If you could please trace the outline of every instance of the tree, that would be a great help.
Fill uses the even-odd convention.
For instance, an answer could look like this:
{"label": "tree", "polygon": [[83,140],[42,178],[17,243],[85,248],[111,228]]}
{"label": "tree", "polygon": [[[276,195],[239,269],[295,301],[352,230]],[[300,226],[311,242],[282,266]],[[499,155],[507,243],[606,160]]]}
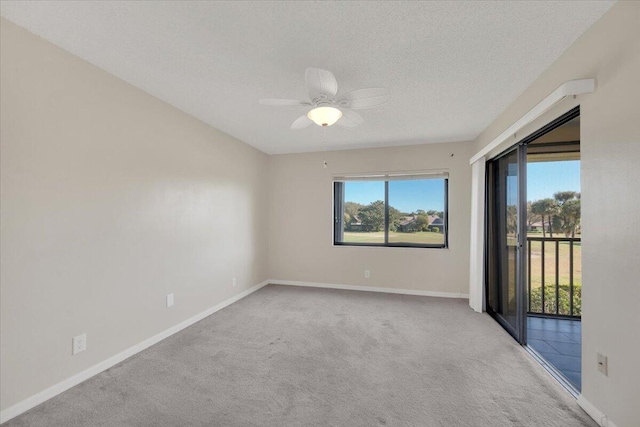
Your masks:
{"label": "tree", "polygon": [[357,217],[358,211],[365,206],[361,204],[356,202],[346,201],[344,207],[344,212],[348,214],[353,220]]}
{"label": "tree", "polygon": [[358,212],[364,205],[354,202],[349,201],[345,202],[344,209],[343,218],[345,231],[352,231],[352,224],[358,221]]}
{"label": "tree", "polygon": [[343,218],[343,226],[345,231],[352,231],[352,225],[354,221],[354,219],[349,213],[345,212],[344,211]]}
{"label": "tree", "polygon": [[372,232],[378,232],[384,227],[385,209],[384,201],[379,200],[361,208],[358,212],[359,217],[362,224],[363,231]]}
{"label": "tree", "polygon": [[546,198],[532,202],[531,209],[534,214],[540,216],[542,220],[543,233],[543,237],[546,237],[545,226],[545,219],[547,219],[548,230],[551,238],[553,235],[552,219],[553,217],[558,211],[558,206],[556,200],[550,198]]}
{"label": "tree", "polygon": [[530,201],[528,202],[527,203],[527,221],[528,229],[530,230],[533,226],[533,224],[537,222],[540,218],[539,214],[533,212],[532,207],[532,202]]}
{"label": "tree", "polygon": [[577,198],[578,193],[574,191],[560,191],[562,192],[557,192],[554,194],[554,198],[557,202],[559,206],[561,206],[566,202]]}
{"label": "tree", "polygon": [[580,224],[581,212],[581,206],[580,199],[573,199],[575,200],[570,200],[563,204],[562,209],[562,214],[564,219],[563,226],[563,230],[568,238],[570,234],[573,239],[576,232],[579,228]]}
{"label": "tree", "polygon": [[389,231],[392,232],[397,231],[400,227],[400,225],[405,216],[397,209],[391,206],[389,206]]}
{"label": "tree", "polygon": [[555,216],[554,217],[554,225],[559,229],[564,232],[566,237],[575,237],[575,231],[579,228],[581,211],[580,198],[580,193],[573,191],[562,191],[554,194],[554,198],[556,201],[558,208]]}
{"label": "tree", "polygon": [[506,213],[507,234],[511,234],[515,235],[517,232],[517,224],[518,220],[517,215],[517,209],[516,205],[508,205]]}
{"label": "tree", "polygon": [[423,212],[423,213],[417,215],[416,218],[415,223],[415,227],[416,231],[428,231],[429,223],[429,216]]}

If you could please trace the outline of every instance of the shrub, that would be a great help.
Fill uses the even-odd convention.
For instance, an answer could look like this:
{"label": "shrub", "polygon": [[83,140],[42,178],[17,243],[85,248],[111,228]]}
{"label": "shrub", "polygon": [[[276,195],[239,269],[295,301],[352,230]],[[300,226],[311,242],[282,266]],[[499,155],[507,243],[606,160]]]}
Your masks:
{"label": "shrub", "polygon": [[[558,314],[570,315],[570,290],[568,284],[561,284],[558,289]],[[556,298],[555,284],[547,284],[545,287],[545,292],[544,313],[555,314]],[[536,287],[531,290],[530,305],[530,311],[534,313],[542,313],[542,308],[541,287]],[[581,316],[581,284],[574,285],[573,298],[574,310],[573,315],[577,316]]]}
{"label": "shrub", "polygon": [[438,233],[440,232],[440,228],[436,226],[432,226],[434,227],[431,227],[431,232]]}

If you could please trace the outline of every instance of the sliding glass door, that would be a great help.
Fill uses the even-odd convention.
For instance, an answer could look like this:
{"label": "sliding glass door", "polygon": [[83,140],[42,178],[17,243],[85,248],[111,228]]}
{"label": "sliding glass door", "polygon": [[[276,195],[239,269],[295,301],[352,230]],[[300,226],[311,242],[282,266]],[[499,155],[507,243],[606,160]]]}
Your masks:
{"label": "sliding glass door", "polygon": [[524,242],[526,238],[526,210],[522,213],[522,200],[526,200],[526,148],[521,144],[488,164],[488,194],[487,253],[488,257],[487,274],[487,309],[518,342],[526,343],[525,315],[526,297],[524,290],[524,283],[526,264]]}

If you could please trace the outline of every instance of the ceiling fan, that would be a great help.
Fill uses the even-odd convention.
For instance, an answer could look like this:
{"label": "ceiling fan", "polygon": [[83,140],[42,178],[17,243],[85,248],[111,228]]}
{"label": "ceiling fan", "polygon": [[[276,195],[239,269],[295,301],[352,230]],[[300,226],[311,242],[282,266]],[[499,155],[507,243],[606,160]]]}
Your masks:
{"label": "ceiling fan", "polygon": [[307,113],[294,121],[290,129],[300,129],[305,128],[313,123],[323,127],[330,126],[336,123],[344,128],[354,128],[360,125],[364,120],[361,115],[352,110],[371,108],[387,103],[389,96],[386,88],[370,88],[354,90],[337,96],[338,88],[336,78],[330,71],[313,68],[307,68],[305,74],[305,79],[310,98],[310,102],[291,99],[260,99],[259,102],[264,105],[279,106],[299,106],[312,107]]}

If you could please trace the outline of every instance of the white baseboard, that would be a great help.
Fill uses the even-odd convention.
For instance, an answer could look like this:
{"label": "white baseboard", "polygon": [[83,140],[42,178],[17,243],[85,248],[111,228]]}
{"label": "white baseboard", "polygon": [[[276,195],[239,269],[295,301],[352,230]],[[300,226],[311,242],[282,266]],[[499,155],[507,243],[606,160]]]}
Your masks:
{"label": "white baseboard", "polygon": [[[263,282],[196,315],[97,364],[38,393],[0,412],[0,423],[3,423],[17,416],[63,392],[100,373],[203,319],[258,290],[268,284],[324,288],[386,293],[451,298],[468,298],[468,294],[417,290],[334,284],[278,280],[272,279]],[[592,418],[602,427],[616,427],[616,425],[586,399],[581,394],[576,401],[585,411]]]}
{"label": "white baseboard", "polygon": [[268,281],[270,284],[294,286],[312,287],[323,288],[348,290],[374,292],[398,294],[450,298],[457,298],[468,299],[470,294],[442,292],[404,289],[386,288],[367,286],[348,285],[308,282],[292,281],[272,279]]}
{"label": "white baseboard", "polygon": [[267,280],[228,299],[180,323],[141,342],[87,369],[5,409],[0,412],[0,423],[3,423],[15,417],[65,391],[98,374],[108,369],[130,357],[142,351],[191,325],[247,296],[271,282]]}
{"label": "white baseboard", "polygon": [[578,396],[577,402],[580,407],[593,419],[602,427],[618,427],[610,420],[609,420],[608,416],[604,414],[593,405],[592,405],[582,394]]}
{"label": "white baseboard", "polygon": [[[325,288],[398,294],[451,298],[468,298],[468,294],[430,291],[388,288],[321,283],[278,280],[267,280],[192,317],[105,360],[38,393],[0,412],[0,423],[3,423],[17,416],[63,392],[100,373],[191,325],[243,298],[268,284]],[[607,427],[616,427],[610,423]]]}

